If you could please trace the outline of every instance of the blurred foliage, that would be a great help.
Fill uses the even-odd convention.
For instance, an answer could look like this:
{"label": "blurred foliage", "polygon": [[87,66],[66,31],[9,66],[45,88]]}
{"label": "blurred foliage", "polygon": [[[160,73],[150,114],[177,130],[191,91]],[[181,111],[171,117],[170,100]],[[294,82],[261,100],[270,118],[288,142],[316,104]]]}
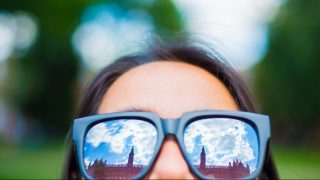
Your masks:
{"label": "blurred foliage", "polygon": [[306,141],[312,144],[319,145],[320,137],[319,128],[320,130],[320,82],[319,78],[320,60],[319,62],[320,54],[318,42],[320,41],[320,37],[318,34],[320,31],[320,15],[319,11],[320,5],[320,1],[316,0],[310,0],[306,1],[298,0],[288,0],[280,10],[275,19],[270,25],[269,33],[269,50],[264,60],[255,68],[256,78],[256,86],[255,90],[262,105],[263,111],[271,116],[273,125],[273,136],[275,141],[282,142],[299,142]]}
{"label": "blurred foliage", "polygon": [[77,80],[82,63],[74,54],[71,44],[71,38],[74,31],[80,23],[81,15],[85,8],[89,5],[96,3],[112,3],[124,9],[139,9],[144,11],[150,16],[153,21],[153,25],[156,33],[165,35],[183,30],[184,24],[177,9],[172,1],[166,1],[158,0],[147,2],[143,1],[105,0],[107,1],[91,0],[70,1],[58,0],[48,0],[44,1],[38,0],[27,1],[5,0],[0,0],[0,10],[12,12],[19,11],[24,11],[29,12],[34,15],[38,22],[39,32],[36,42],[25,57],[18,59],[13,56],[8,60],[8,77],[5,84],[5,98],[8,103],[20,108],[28,120],[40,122],[50,136],[55,135],[65,135],[66,131],[74,113],[75,107],[75,102],[79,95],[78,93],[79,89]]}

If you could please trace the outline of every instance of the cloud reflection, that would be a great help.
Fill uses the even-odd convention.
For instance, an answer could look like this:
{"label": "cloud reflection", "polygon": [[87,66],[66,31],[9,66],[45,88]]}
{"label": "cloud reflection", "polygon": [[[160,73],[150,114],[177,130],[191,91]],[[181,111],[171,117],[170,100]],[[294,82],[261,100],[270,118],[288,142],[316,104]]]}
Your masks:
{"label": "cloud reflection", "polygon": [[201,148],[204,146],[206,150],[206,162],[208,165],[225,166],[234,160],[238,160],[248,164],[251,170],[254,171],[256,167],[257,163],[258,151],[258,143],[257,136],[253,128],[249,125],[241,121],[233,119],[218,118],[206,119],[200,121],[196,121],[190,124],[186,129],[184,135],[184,140],[186,149],[192,160],[194,164],[200,164],[200,156]]}
{"label": "cloud reflection", "polygon": [[97,124],[90,129],[86,137],[85,142],[85,147],[84,154],[86,167],[91,162],[97,159],[107,160],[107,163],[112,164],[123,164],[127,163],[129,152],[133,146],[135,150],[134,160],[134,164],[147,165],[151,159],[153,153],[155,148],[157,137],[157,132],[155,127],[149,123],[144,121],[138,120],[115,120],[113,121],[109,121],[102,123]]}

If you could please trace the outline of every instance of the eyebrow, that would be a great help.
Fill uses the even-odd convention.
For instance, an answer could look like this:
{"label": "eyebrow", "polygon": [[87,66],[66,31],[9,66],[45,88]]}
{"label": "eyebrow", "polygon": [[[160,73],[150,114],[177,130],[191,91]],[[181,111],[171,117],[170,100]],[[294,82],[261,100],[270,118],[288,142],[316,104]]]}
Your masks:
{"label": "eyebrow", "polygon": [[119,110],[118,112],[155,112],[155,111],[148,108],[144,108],[135,107],[131,108],[128,108]]}
{"label": "eyebrow", "polygon": [[[156,111],[149,108],[133,107],[132,108],[128,108],[119,110],[118,112],[151,112],[156,113]],[[192,111],[192,112],[203,111],[210,111],[210,109],[206,109],[202,108],[204,109],[197,109]]]}

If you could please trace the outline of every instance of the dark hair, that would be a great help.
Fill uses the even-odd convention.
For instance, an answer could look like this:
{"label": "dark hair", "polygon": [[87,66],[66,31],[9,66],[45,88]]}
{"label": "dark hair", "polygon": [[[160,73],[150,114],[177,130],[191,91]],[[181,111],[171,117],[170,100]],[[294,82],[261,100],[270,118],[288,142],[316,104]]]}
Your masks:
{"label": "dark hair", "polygon": [[[124,73],[131,69],[144,64],[160,61],[174,61],[188,63],[199,67],[207,71],[219,79],[229,90],[235,100],[241,111],[253,112],[257,112],[257,109],[253,99],[247,87],[240,77],[232,68],[225,64],[224,59],[215,52],[210,52],[200,47],[183,44],[181,45],[174,45],[163,45],[153,46],[144,52],[139,54],[126,56],[120,58],[110,65],[104,68],[95,78],[86,90],[79,107],[76,117],[81,117],[96,114],[105,93],[113,83],[116,80]],[[64,179],[75,179],[80,177],[80,173],[76,162],[76,158],[72,143],[70,140],[63,176]],[[260,176],[263,179],[278,179],[277,171],[268,146],[267,149],[268,149],[263,170]]]}

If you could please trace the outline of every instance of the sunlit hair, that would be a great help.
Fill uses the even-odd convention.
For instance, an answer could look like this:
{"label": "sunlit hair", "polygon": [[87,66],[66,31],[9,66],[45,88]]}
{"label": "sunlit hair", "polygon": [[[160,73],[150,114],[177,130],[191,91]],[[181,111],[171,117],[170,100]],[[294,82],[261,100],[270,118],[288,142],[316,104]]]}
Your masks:
{"label": "sunlit hair", "polygon": [[[85,91],[83,98],[79,106],[76,118],[96,114],[100,105],[104,95],[112,84],[122,75],[131,69],[144,64],[161,61],[173,61],[191,64],[201,68],[207,71],[220,80],[227,88],[230,92],[239,107],[241,111],[253,112],[257,112],[257,108],[251,95],[246,85],[237,73],[229,66],[227,64],[226,60],[216,52],[206,50],[202,47],[189,45],[184,43],[179,44],[163,44],[155,46],[152,46],[143,52],[137,54],[125,56],[118,59],[113,63],[102,69]],[[77,168],[75,153],[73,147],[72,142],[70,141],[63,174],[63,179],[76,179],[81,177],[78,167]],[[260,178],[265,179],[278,179],[278,175],[271,155],[269,145],[268,148],[265,163]]]}

